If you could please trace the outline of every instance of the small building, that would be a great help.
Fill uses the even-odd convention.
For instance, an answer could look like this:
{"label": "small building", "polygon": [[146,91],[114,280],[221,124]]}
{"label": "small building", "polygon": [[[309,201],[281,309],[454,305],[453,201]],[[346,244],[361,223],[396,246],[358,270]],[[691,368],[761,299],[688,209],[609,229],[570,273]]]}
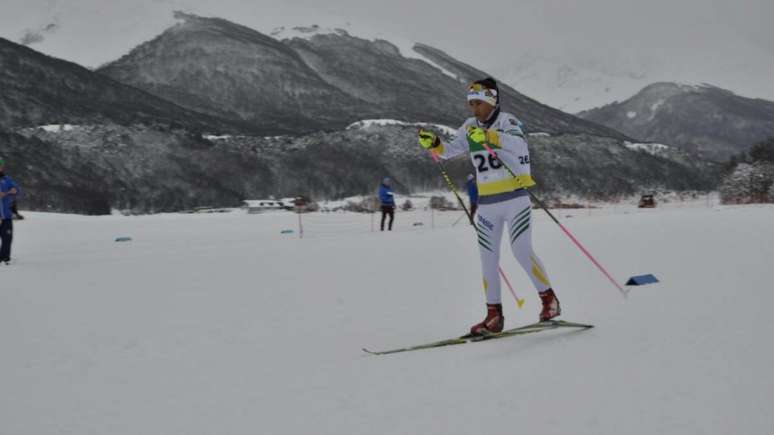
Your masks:
{"label": "small building", "polygon": [[[298,205],[299,197],[286,197],[279,200],[283,203],[285,209],[290,210],[292,210]],[[301,202],[303,202],[303,200],[301,197]]]}

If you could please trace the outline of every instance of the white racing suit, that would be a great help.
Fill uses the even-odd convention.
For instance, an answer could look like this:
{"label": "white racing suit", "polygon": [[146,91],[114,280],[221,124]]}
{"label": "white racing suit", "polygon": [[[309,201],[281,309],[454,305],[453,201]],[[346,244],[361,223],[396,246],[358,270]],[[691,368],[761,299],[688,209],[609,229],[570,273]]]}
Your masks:
{"label": "white racing suit", "polygon": [[[552,287],[542,263],[533,250],[531,240],[531,204],[526,188],[535,184],[530,175],[529,151],[520,122],[511,114],[500,112],[498,107],[486,124],[478,122],[476,118],[469,118],[459,129],[456,136],[451,142],[442,144],[434,150],[441,157],[447,159],[468,152],[475,168],[479,194],[479,206],[476,218],[476,225],[483,276],[483,282],[488,304],[501,304],[501,285],[498,271],[502,233],[504,228],[514,256],[528,275],[539,293]],[[467,128],[471,126],[486,129],[487,145],[495,152],[496,158],[479,144],[467,139]],[[505,166],[514,172],[515,178]]]}

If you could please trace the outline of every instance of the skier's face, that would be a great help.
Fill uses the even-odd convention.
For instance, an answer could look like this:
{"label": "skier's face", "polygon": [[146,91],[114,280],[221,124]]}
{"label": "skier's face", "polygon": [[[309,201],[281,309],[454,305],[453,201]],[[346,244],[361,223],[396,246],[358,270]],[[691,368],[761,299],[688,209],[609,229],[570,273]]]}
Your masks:
{"label": "skier's face", "polygon": [[469,106],[473,114],[479,122],[485,122],[488,118],[491,113],[494,109],[494,106],[490,105],[490,104],[480,100],[469,100]]}

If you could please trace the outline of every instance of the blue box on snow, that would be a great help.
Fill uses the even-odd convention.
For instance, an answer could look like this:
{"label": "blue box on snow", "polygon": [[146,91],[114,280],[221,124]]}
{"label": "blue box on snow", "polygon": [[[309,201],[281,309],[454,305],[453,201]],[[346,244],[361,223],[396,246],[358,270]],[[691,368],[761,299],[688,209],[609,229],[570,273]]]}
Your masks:
{"label": "blue box on snow", "polygon": [[628,286],[644,285],[652,283],[658,283],[659,281],[654,275],[650,274],[645,274],[647,275],[642,275],[630,277],[626,284]]}

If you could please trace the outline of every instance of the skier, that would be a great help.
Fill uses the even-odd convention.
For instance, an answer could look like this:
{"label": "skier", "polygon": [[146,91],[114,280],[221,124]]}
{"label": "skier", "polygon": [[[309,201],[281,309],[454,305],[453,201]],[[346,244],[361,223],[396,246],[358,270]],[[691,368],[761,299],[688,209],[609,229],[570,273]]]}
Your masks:
{"label": "skier", "polygon": [[[502,310],[500,279],[498,272],[501,238],[504,227],[514,256],[528,275],[539,294],[542,304],[542,309],[539,316],[540,321],[547,321],[561,314],[560,304],[552,288],[543,264],[533,250],[531,239],[531,204],[527,188],[536,184],[531,177],[528,146],[519,120],[515,116],[501,111],[498,85],[493,78],[488,77],[472,83],[468,88],[467,101],[473,116],[465,121],[451,142],[445,144],[431,131],[419,129],[419,144],[445,160],[464,153],[469,154],[475,168],[479,195],[476,225],[487,305],[487,315],[483,321],[472,326],[470,332],[474,335],[501,332],[504,326],[504,318]],[[491,155],[487,147],[495,153]]]}
{"label": "skier", "polygon": [[20,193],[20,189],[14,181],[4,173],[5,162],[0,156],[0,261],[10,265],[10,258],[13,233],[13,214],[11,210],[11,205],[14,201],[16,196]]}
{"label": "skier", "polygon": [[391,182],[390,177],[385,177],[379,187],[378,193],[381,206],[382,215],[381,218],[381,231],[384,231],[385,221],[386,217],[389,216],[388,230],[391,232],[394,218],[395,204],[394,195],[390,186]]}
{"label": "skier", "polygon": [[468,174],[466,185],[469,199],[470,219],[471,225],[475,225],[474,219],[478,206],[478,189],[476,183],[475,174]]}

